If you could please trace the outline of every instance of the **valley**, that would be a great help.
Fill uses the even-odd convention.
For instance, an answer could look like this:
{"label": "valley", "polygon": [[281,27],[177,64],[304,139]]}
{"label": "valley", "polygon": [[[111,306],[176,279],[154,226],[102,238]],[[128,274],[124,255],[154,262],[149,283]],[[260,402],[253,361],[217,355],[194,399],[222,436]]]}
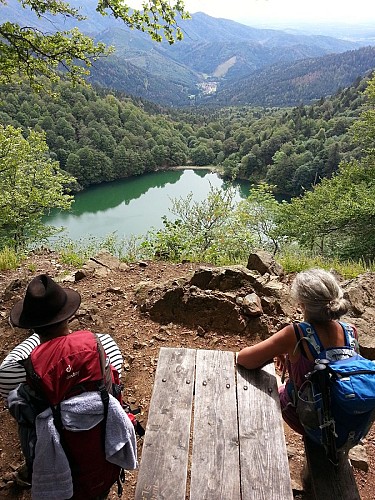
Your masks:
{"label": "valley", "polygon": [[[256,28],[226,19],[212,17],[202,12],[193,13],[191,20],[178,20],[183,30],[184,40],[170,45],[166,42],[155,43],[146,34],[136,30],[131,30],[111,16],[103,17],[87,4],[83,5],[76,0],[72,2],[87,19],[78,23],[79,30],[116,49],[113,55],[95,61],[91,70],[90,82],[148,100],[161,105],[183,107],[191,105],[210,106],[244,105],[259,106],[291,106],[311,103],[321,98],[336,93],[339,89],[352,85],[356,79],[366,76],[373,69],[375,37],[375,29],[348,27],[340,31],[339,27],[325,27],[325,34],[318,34],[316,28],[307,26],[298,30]],[[34,25],[39,29],[46,31],[52,29],[69,29],[78,25],[71,19],[51,19],[46,16],[38,18],[26,9],[22,9],[17,0],[13,0],[0,9],[0,22],[6,19]]]}

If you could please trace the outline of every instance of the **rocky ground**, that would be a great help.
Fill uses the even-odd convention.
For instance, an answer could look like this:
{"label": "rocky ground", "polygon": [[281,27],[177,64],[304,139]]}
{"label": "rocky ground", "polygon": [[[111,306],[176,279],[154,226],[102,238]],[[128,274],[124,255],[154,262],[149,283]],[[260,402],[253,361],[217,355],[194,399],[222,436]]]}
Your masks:
{"label": "rocky ground", "polygon": [[[236,351],[257,341],[256,336],[249,327],[240,333],[234,331],[229,332],[211,328],[207,323],[202,327],[199,321],[200,310],[194,322],[194,302],[188,302],[190,325],[182,325],[170,319],[162,324],[154,318],[161,318],[149,304],[142,303],[142,294],[139,290],[152,289],[154,283],[172,283],[175,288],[192,277],[199,266],[191,263],[173,264],[158,262],[139,262],[129,265],[119,265],[110,260],[100,266],[94,259],[84,272],[76,274],[76,270],[60,264],[57,255],[45,252],[30,257],[20,269],[0,273],[0,360],[4,358],[10,349],[26,337],[28,332],[11,328],[8,323],[9,312],[12,306],[23,294],[27,283],[35,275],[46,272],[52,276],[64,280],[64,286],[71,286],[82,294],[82,304],[71,325],[73,329],[84,328],[97,332],[109,332],[119,345],[124,355],[124,366],[123,381],[125,385],[124,398],[132,407],[141,409],[138,419],[145,426],[159,350],[160,346],[175,346]],[[18,440],[16,426],[2,401],[0,407],[0,498],[31,499],[29,491],[20,489],[13,483],[13,473],[23,464]],[[355,473],[362,500],[375,500],[373,485],[375,478],[375,434],[372,430],[361,450],[362,455],[352,461],[356,466]],[[285,427],[291,474],[296,498],[308,498],[302,491],[300,475],[304,460],[301,438]],[[359,324],[367,317],[360,309],[369,299],[368,279],[366,285],[356,289],[352,296],[358,310],[354,319]],[[278,328],[283,321],[288,319],[284,314],[298,315],[298,311],[279,311],[282,321],[276,318],[277,308],[273,303],[268,312],[267,323],[270,333]],[[128,472],[123,500],[132,500],[134,496],[137,472]],[[253,324],[263,328],[266,322],[260,323],[258,318]],[[282,280],[286,286],[291,277],[285,277]],[[368,350],[372,352],[371,338],[368,342]],[[142,439],[139,443],[139,456],[141,457]],[[116,498],[115,488],[110,496]],[[271,300],[264,298],[263,305]]]}

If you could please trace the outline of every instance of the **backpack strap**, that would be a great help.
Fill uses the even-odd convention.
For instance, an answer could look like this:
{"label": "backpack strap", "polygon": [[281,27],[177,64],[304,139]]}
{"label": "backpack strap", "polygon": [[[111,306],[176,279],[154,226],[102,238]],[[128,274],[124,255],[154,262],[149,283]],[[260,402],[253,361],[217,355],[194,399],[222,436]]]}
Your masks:
{"label": "backpack strap", "polygon": [[307,342],[309,350],[314,359],[318,358],[320,353],[324,348],[315,330],[311,324],[306,322],[302,322],[300,323],[293,323],[294,328],[297,336],[296,328],[299,333],[298,337],[299,339],[295,348],[295,352],[299,344],[304,340]]}
{"label": "backpack strap", "polygon": [[301,337],[302,333],[300,328],[298,328],[298,323],[293,323],[294,332],[296,337],[296,346],[293,352],[294,355],[296,351],[299,346],[299,348],[303,357],[307,358],[306,350],[305,349],[303,345],[303,342],[300,342],[303,337]]}
{"label": "backpack strap", "polygon": [[22,365],[25,370],[26,374],[26,382],[38,395],[40,397],[47,401],[49,406],[49,401],[45,394],[40,381],[41,380],[39,376],[36,372],[30,355],[26,358],[17,362]]}
{"label": "backpack strap", "polygon": [[353,349],[358,353],[360,352],[359,344],[357,336],[357,332],[355,328],[351,325],[348,324],[344,322],[339,322],[339,323],[343,329],[345,338],[345,343],[346,347],[349,347]]}

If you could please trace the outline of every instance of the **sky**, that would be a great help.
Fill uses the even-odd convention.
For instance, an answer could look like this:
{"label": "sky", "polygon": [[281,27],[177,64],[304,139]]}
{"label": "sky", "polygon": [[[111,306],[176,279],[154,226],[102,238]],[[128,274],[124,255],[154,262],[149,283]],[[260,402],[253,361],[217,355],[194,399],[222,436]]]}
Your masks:
{"label": "sky", "polygon": [[295,21],[334,23],[347,23],[351,24],[375,22],[375,0],[229,0],[185,0],[185,6],[190,13],[203,12],[211,16],[235,20],[244,24],[282,22]]}

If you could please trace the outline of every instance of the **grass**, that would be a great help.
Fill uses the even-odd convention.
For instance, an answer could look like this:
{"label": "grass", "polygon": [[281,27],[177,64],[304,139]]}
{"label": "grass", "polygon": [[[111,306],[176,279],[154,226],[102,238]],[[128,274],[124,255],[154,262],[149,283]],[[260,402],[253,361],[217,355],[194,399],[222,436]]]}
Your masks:
{"label": "grass", "polygon": [[302,271],[313,268],[321,268],[330,271],[334,270],[345,279],[355,278],[359,275],[369,271],[375,271],[375,263],[373,262],[367,263],[362,260],[357,261],[353,260],[343,260],[332,258],[325,258],[321,256],[310,256],[299,252],[297,253],[285,253],[276,257],[276,259],[283,267],[286,273],[293,273]]}
{"label": "grass", "polygon": [[[92,237],[77,241],[73,241],[66,238],[57,239],[51,247],[60,255],[61,263],[78,268],[102,250],[106,250],[124,262],[134,262],[146,258],[151,260],[153,257],[149,252],[146,256],[141,238],[118,239],[116,234],[111,234],[104,239],[100,239]],[[286,273],[296,273],[304,270],[318,267],[330,271],[334,270],[345,279],[350,279],[369,271],[375,271],[375,262],[366,262],[362,260],[341,260],[337,258],[327,258],[317,255],[311,255],[296,247],[287,247],[274,258],[282,265]],[[213,249],[205,254],[204,262],[216,265],[229,265],[239,263],[239,256],[227,252],[221,252],[219,248]],[[5,246],[0,252],[0,270],[7,270],[16,269],[24,259],[24,255],[18,254],[12,249]],[[202,255],[189,255],[189,260],[196,262],[202,262]],[[242,262],[244,266],[248,262]]]}
{"label": "grass", "polygon": [[4,247],[4,248],[0,250],[0,271],[16,269],[20,264],[22,260],[23,256],[17,253],[15,250],[8,247]]}

